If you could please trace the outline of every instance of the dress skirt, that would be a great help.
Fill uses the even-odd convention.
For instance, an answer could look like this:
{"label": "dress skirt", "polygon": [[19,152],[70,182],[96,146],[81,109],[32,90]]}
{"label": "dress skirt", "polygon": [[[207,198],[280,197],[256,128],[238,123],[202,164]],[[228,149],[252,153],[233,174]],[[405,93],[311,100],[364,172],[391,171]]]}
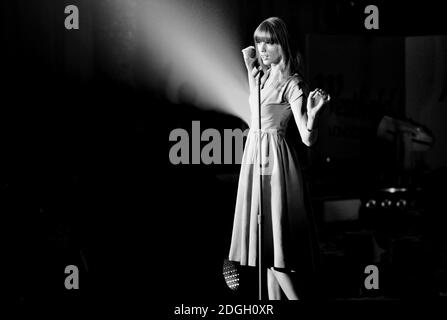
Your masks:
{"label": "dress skirt", "polygon": [[258,260],[258,222],[260,183],[259,176],[261,172],[263,198],[261,226],[262,236],[262,260],[264,266],[293,271],[300,271],[307,272],[313,270],[315,266],[317,250],[314,226],[310,211],[308,197],[302,171],[295,150],[291,149],[287,143],[283,130],[279,129],[269,129],[261,131],[262,169],[259,168],[259,130],[250,130],[245,147],[240,171],[232,235],[229,256],[229,260],[238,262],[244,266],[257,266]]}

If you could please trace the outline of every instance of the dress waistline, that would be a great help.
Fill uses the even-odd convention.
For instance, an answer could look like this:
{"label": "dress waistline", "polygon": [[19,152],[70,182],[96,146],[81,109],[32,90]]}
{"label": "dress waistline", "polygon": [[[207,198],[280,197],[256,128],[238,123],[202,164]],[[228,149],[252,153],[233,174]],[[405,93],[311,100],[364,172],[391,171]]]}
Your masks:
{"label": "dress waistline", "polygon": [[262,135],[266,134],[283,136],[285,135],[285,130],[283,129],[269,128],[267,129],[260,129],[262,130],[256,129],[250,129],[250,133],[255,134],[259,134],[260,131]]}

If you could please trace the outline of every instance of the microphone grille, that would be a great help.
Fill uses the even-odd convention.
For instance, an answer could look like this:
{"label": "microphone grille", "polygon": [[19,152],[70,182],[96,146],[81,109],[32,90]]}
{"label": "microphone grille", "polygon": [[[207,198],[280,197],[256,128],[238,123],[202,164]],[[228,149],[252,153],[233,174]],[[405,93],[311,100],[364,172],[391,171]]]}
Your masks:
{"label": "microphone grille", "polygon": [[256,56],[256,49],[252,48],[250,48],[250,50],[248,52],[249,57],[251,58],[255,58]]}

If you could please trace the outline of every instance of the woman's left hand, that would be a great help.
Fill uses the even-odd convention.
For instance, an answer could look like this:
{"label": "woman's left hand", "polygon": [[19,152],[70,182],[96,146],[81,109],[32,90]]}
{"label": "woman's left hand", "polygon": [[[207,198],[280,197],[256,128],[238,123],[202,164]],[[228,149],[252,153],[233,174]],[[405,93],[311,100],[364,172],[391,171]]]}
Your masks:
{"label": "woman's left hand", "polygon": [[326,92],[321,89],[318,89],[318,88],[313,91],[311,91],[308,97],[307,102],[307,114],[308,118],[315,119],[317,116],[323,105],[330,101],[330,96]]}

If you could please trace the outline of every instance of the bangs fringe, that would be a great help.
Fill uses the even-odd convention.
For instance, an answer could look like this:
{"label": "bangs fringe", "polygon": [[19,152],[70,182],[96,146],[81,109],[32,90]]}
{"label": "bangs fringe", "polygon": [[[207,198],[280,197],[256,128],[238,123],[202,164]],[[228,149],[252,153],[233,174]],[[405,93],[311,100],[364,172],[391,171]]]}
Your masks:
{"label": "bangs fringe", "polygon": [[[295,74],[300,74],[302,77],[302,63],[299,51],[296,52],[296,55],[293,55],[289,42],[289,38],[286,25],[280,18],[272,17],[265,20],[258,26],[253,35],[254,41],[256,44],[263,42],[280,45],[282,59],[279,68],[279,78],[275,87],[279,87],[291,76]],[[268,67],[263,65],[262,60],[258,58],[259,63],[263,68],[268,69]]]}
{"label": "bangs fringe", "polygon": [[254,37],[255,43],[266,42],[266,43],[279,44],[279,41],[272,27],[272,26],[267,23],[263,23],[255,30]]}

